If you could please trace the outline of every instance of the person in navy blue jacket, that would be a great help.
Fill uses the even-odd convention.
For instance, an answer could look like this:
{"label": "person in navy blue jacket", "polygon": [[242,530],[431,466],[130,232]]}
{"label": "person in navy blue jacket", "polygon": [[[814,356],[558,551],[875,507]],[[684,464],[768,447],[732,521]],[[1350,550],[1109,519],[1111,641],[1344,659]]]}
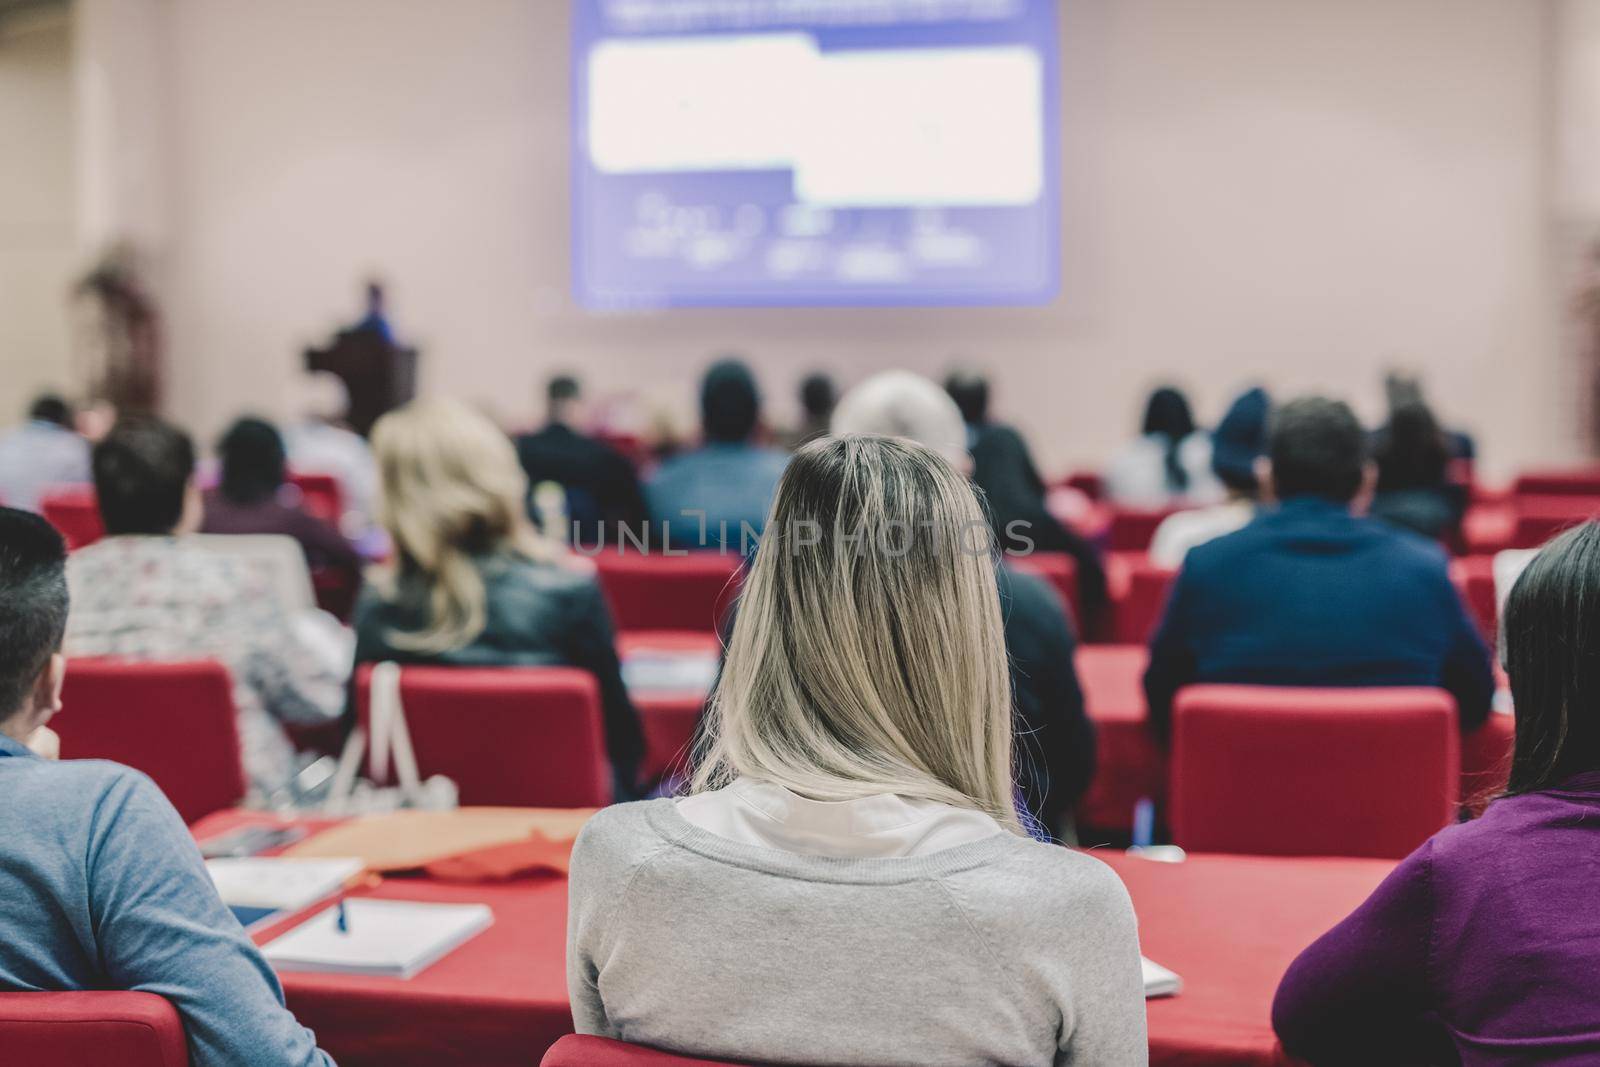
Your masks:
{"label": "person in navy blue jacket", "polygon": [[1163,739],[1170,730],[1172,701],[1180,688],[1190,683],[1235,683],[1298,686],[1438,686],[1456,697],[1463,731],[1480,725],[1488,715],[1494,684],[1489,651],[1450,582],[1442,549],[1416,535],[1361,516],[1376,478],[1363,429],[1346,404],[1312,396],[1285,405],[1275,416],[1261,477],[1264,493],[1277,502],[1244,528],[1191,550],[1174,585],[1163,620],[1152,641],[1150,663],[1144,679],[1151,725]]}

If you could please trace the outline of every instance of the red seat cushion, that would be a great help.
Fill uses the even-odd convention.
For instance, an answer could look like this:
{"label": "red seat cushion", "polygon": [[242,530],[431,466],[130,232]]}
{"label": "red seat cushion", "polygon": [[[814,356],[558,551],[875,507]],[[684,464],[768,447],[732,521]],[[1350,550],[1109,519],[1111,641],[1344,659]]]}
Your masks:
{"label": "red seat cushion", "polygon": [[729,1061],[716,1061],[675,1055],[671,1053],[600,1037],[572,1034],[563,1037],[547,1050],[540,1063],[540,1067],[739,1067]]}
{"label": "red seat cushion", "polygon": [[1403,857],[1454,817],[1460,794],[1460,760],[1455,700],[1441,690],[1426,688],[1302,688],[1199,684],[1180,691],[1174,707],[1169,820],[1175,842],[1191,850],[1253,854]]}
{"label": "red seat cushion", "polygon": [[700,552],[678,555],[623,552],[607,549],[594,556],[600,583],[618,630],[671,630],[716,633],[738,592],[741,558],[734,553]]}
{"label": "red seat cushion", "polygon": [[[443,774],[458,783],[462,805],[553,807],[598,807],[611,803],[613,784],[606,751],[597,681],[588,671],[565,667],[487,668],[411,666],[401,670],[401,700],[421,775]],[[364,726],[369,717],[371,666],[367,664],[357,674],[357,708]]]}
{"label": "red seat cushion", "polygon": [[177,1011],[163,998],[146,992],[50,992],[0,993],[0,1061],[22,1067],[183,1067],[189,1064],[185,1034]]}
{"label": "red seat cushion", "polygon": [[1004,557],[1006,564],[1020,571],[1032,574],[1050,583],[1058,594],[1067,613],[1076,625],[1081,616],[1078,597],[1077,567],[1075,558],[1064,552],[1037,552],[1024,555],[1008,555]]}
{"label": "red seat cushion", "polygon": [[70,551],[96,542],[106,535],[94,490],[89,486],[74,486],[51,490],[40,498],[40,512],[62,535]]}
{"label": "red seat cushion", "polygon": [[221,664],[211,661],[183,663],[143,663],[106,659],[74,659],[68,665],[62,698],[63,710],[50,724],[61,737],[62,758],[107,759],[130,766],[148,775],[163,791],[187,823],[212,812],[236,806],[247,792],[229,674]]}

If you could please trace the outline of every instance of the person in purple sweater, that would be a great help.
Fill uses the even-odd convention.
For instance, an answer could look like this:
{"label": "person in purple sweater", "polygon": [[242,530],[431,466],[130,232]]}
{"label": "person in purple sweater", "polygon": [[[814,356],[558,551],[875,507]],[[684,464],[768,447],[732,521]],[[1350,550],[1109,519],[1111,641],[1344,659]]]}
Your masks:
{"label": "person in purple sweater", "polygon": [[1445,828],[1403,861],[1358,909],[1299,955],[1283,979],[1273,1005],[1273,1024],[1286,1050],[1316,1065],[1460,1062],[1467,1067],[1600,1064],[1600,809],[1600,524],[1590,522],[1555,539],[1542,550],[1515,585],[1505,610],[1504,648],[1517,714],[1515,745],[1508,789],[1479,819]]}

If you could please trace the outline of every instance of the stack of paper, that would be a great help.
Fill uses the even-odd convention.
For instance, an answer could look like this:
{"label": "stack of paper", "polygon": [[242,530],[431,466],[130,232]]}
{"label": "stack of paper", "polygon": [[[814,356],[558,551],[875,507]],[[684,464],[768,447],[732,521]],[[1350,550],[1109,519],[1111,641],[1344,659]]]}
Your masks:
{"label": "stack of paper", "polygon": [[246,928],[286,913],[299,910],[335,893],[365,867],[360,860],[343,858],[310,860],[279,858],[221,858],[208,861],[206,865],[222,899]]}
{"label": "stack of paper", "polygon": [[1181,991],[1182,981],[1178,975],[1146,958],[1141,957],[1145,998],[1156,998],[1175,995]]}
{"label": "stack of paper", "polygon": [[277,969],[405,978],[410,978],[492,924],[493,912],[484,904],[451,905],[363,898],[344,901],[345,927],[340,930],[339,906],[330,907],[263,947],[263,954]]}

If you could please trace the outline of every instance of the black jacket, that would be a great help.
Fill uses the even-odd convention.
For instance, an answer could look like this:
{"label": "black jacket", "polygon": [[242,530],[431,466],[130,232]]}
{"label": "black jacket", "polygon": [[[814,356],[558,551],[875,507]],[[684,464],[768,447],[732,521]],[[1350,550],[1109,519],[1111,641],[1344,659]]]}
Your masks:
{"label": "black jacket", "polygon": [[427,617],[426,591],[403,582],[392,602],[369,585],[357,606],[354,621],[357,639],[356,662],[392,661],[404,664],[427,663],[470,667],[567,665],[590,671],[599,683],[608,754],[616,776],[619,799],[633,799],[637,790],[637,769],[644,747],[640,723],[623,682],[608,611],[595,578],[556,566],[501,554],[478,562],[487,590],[487,624],[478,637],[465,647],[435,656],[395,647],[392,633],[422,629]]}
{"label": "black jacket", "polygon": [[543,481],[557,482],[566,490],[568,518],[576,527],[578,541],[588,544],[600,543],[602,527],[605,545],[619,544],[618,524],[640,532],[648,516],[637,475],[628,459],[607,444],[581,434],[561,424],[551,424],[537,432],[521,436],[515,441],[519,460],[528,477],[530,491]]}

